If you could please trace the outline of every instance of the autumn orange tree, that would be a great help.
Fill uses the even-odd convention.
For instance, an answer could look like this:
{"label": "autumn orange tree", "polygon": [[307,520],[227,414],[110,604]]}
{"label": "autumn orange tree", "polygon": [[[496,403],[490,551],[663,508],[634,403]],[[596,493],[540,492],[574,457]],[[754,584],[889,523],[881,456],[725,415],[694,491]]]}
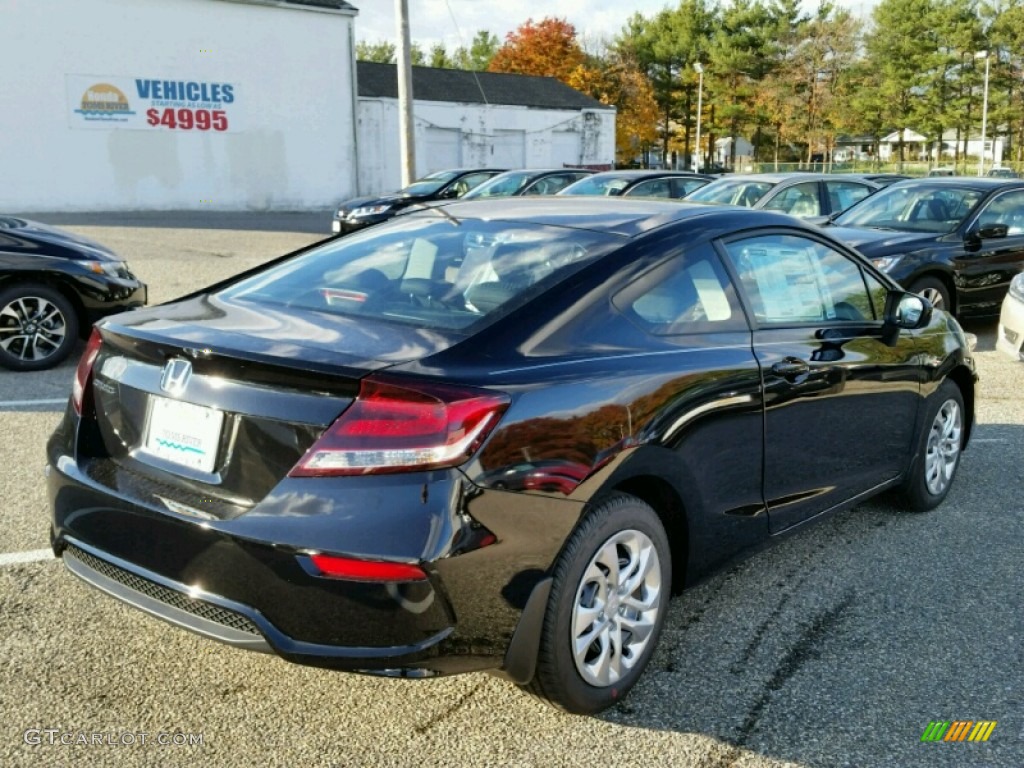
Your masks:
{"label": "autumn orange tree", "polygon": [[546,18],[536,23],[531,19],[507,35],[506,42],[496,53],[490,64],[489,71],[553,77],[605,104],[617,108],[616,131],[616,153],[618,162],[629,162],[656,138],[657,108],[650,83],[630,57],[614,52],[606,56],[590,56],[584,51],[577,38],[575,28],[564,19]]}
{"label": "autumn orange tree", "polygon": [[613,54],[605,58],[588,58],[587,62],[577,67],[567,81],[570,86],[607,105],[616,107],[616,161],[621,164],[630,163],[657,139],[658,109],[651,83],[634,62],[628,59]]}
{"label": "autumn orange tree", "polygon": [[577,39],[575,27],[564,19],[554,18],[545,18],[536,23],[531,19],[507,34],[505,43],[498,49],[489,65],[488,71],[554,77],[566,83],[575,69],[585,63],[586,56]]}

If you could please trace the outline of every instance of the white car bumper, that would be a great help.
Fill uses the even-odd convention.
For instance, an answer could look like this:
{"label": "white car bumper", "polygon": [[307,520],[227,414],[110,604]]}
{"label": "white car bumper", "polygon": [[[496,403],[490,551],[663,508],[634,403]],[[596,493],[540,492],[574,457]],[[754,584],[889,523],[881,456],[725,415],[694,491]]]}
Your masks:
{"label": "white car bumper", "polygon": [[996,348],[1016,359],[1023,359],[1021,349],[1024,342],[1024,302],[1008,294],[1003,302],[997,336]]}

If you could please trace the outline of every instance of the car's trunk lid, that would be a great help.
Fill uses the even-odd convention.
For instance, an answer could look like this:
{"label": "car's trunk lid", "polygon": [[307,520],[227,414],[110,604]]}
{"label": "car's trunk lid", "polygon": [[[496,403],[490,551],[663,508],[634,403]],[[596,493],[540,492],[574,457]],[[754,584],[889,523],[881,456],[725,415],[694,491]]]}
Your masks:
{"label": "car's trunk lid", "polygon": [[91,390],[96,420],[86,419],[78,443],[78,461],[94,480],[145,503],[198,517],[226,518],[241,514],[268,494],[355,397],[362,377],[395,363],[425,357],[455,342],[442,334],[365,319],[282,309],[203,296],[174,305],[116,316],[102,324],[103,345],[94,367]]}

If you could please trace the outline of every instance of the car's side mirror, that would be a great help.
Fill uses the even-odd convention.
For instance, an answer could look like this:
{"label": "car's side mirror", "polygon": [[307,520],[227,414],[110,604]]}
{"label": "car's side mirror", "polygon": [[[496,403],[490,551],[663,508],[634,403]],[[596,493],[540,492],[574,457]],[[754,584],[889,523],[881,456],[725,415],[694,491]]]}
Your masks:
{"label": "car's side mirror", "polygon": [[1008,226],[1004,224],[990,224],[979,228],[973,232],[973,235],[980,240],[1003,238],[1007,237],[1008,233]]}
{"label": "car's side mirror", "polygon": [[913,330],[927,326],[931,319],[933,310],[931,303],[919,295],[899,290],[890,290],[887,295],[884,317],[884,326],[893,336],[898,335],[898,330]]}
{"label": "car's side mirror", "polygon": [[442,191],[439,197],[443,199],[455,199],[458,197],[459,187],[456,185],[454,185]]}

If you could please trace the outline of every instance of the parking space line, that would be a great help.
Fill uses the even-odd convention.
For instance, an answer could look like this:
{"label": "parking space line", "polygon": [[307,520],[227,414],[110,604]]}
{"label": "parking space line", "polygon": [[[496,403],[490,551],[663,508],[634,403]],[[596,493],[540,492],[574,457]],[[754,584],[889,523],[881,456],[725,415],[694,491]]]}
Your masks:
{"label": "parking space line", "polygon": [[20,564],[36,562],[54,559],[54,555],[51,549],[40,549],[37,550],[0,554],[0,567],[8,565]]}
{"label": "parking space line", "polygon": [[38,399],[32,400],[18,400],[0,401],[0,407],[20,407],[36,405],[61,405],[67,402],[67,397],[63,398]]}

